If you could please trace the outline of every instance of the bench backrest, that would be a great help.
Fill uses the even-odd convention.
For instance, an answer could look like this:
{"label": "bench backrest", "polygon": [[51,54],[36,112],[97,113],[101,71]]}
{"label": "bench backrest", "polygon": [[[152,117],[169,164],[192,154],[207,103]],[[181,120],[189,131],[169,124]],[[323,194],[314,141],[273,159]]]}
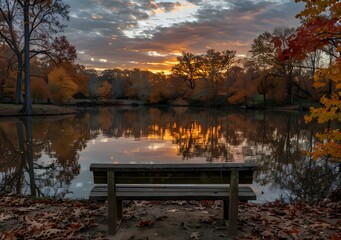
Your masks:
{"label": "bench backrest", "polygon": [[255,163],[206,163],[202,164],[91,164],[90,169],[93,172],[95,184],[108,184],[107,177],[109,172],[113,173],[115,180],[115,184],[230,184],[230,178],[232,171],[238,171],[239,179],[239,184],[251,184],[253,180],[253,173],[257,166]]}

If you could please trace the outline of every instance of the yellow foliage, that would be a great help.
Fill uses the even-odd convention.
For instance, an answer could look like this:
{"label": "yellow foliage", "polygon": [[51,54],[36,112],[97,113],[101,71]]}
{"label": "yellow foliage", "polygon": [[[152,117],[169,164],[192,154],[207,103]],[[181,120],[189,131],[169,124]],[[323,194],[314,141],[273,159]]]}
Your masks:
{"label": "yellow foliage", "polygon": [[306,17],[310,18],[310,19],[318,16],[322,13],[328,12],[328,10],[336,17],[341,15],[341,3],[337,0],[313,0],[315,1],[309,0],[295,0],[295,2],[303,2],[307,5],[305,5],[305,9],[299,14],[298,13],[298,17]]}
{"label": "yellow foliage", "polygon": [[317,159],[328,156],[330,160],[339,161],[341,161],[341,144],[339,143],[334,142],[330,141],[332,142],[322,143],[320,142],[315,145],[312,153],[309,153],[309,154],[313,159]]}
{"label": "yellow foliage", "polygon": [[[321,88],[326,86],[327,82],[332,82],[334,86],[334,92],[330,94],[330,97],[324,96],[320,99],[321,106],[323,107],[313,108],[310,109],[310,114],[305,117],[305,121],[309,122],[316,118],[318,123],[324,123],[335,120],[341,122],[341,76],[339,67],[338,67],[337,63],[327,68],[323,69],[317,73],[314,79],[315,81],[314,86],[317,88]],[[324,134],[317,134],[316,136],[320,142],[316,144],[314,148],[312,153],[310,154],[314,159],[318,159],[322,157],[328,157],[333,160],[341,162],[341,134],[339,130],[332,129],[328,129]]]}
{"label": "yellow foliage", "polygon": [[[336,58],[334,63],[328,67],[320,69],[314,76],[314,88],[323,88],[331,86],[331,93],[320,98],[320,102],[322,106],[317,108],[311,108],[309,115],[305,116],[305,121],[310,122],[316,119],[318,123],[324,123],[332,121],[336,121],[341,122],[341,61],[340,53],[337,53]],[[328,129],[322,134],[317,134],[316,136],[319,141],[315,146],[312,153],[308,154],[315,159],[326,157],[341,162],[341,134],[339,129]],[[311,22],[328,11],[330,19],[340,19],[341,13],[341,2],[336,0],[317,0],[313,1],[309,0],[296,0],[296,2],[305,2],[305,9],[297,17],[304,18],[307,22]],[[328,36],[335,39],[332,41],[339,41],[340,31],[340,27],[334,26],[328,29]],[[325,34],[325,29],[316,27],[314,31],[316,35]],[[325,39],[321,38],[321,48],[328,43]],[[336,42],[335,46],[338,50],[335,52],[340,52],[340,45]]]}
{"label": "yellow foliage", "polygon": [[66,100],[71,99],[74,94],[78,92],[78,88],[76,84],[73,80],[69,73],[61,66],[56,66],[58,67],[54,67],[48,75],[48,86],[51,100],[52,99],[61,102],[62,100]]}

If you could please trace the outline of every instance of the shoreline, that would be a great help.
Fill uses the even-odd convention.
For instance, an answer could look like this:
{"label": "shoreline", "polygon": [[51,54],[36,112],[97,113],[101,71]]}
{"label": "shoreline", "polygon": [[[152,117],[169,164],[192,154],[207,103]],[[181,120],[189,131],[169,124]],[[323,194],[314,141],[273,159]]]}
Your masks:
{"label": "shoreline", "polygon": [[[32,107],[32,115],[28,115],[31,116],[47,116],[62,115],[73,114],[77,113],[77,111],[69,107],[60,106],[47,104],[33,104]],[[28,116],[20,112],[22,105],[12,104],[0,104],[0,117],[23,117]]]}
{"label": "shoreline", "polygon": [[[240,106],[220,106],[212,107],[208,106],[188,105],[164,104],[150,104],[142,103],[138,101],[130,100],[122,100],[124,101],[110,102],[103,102],[95,104],[87,102],[84,102],[80,104],[73,103],[60,106],[61,105],[45,104],[32,104],[32,115],[28,116],[49,116],[61,115],[74,114],[78,112],[77,110],[89,107],[99,108],[104,107],[118,107],[122,106],[139,107],[144,106],[142,107],[169,108],[175,107],[192,108],[198,108],[207,109],[207,108],[223,110],[238,110],[261,111],[284,111],[301,112],[305,112],[309,109],[303,109],[296,105],[284,106],[280,106],[269,108],[260,108]],[[20,112],[22,105],[13,104],[5,103],[7,104],[0,103],[0,117],[23,117],[28,115],[26,115]]]}

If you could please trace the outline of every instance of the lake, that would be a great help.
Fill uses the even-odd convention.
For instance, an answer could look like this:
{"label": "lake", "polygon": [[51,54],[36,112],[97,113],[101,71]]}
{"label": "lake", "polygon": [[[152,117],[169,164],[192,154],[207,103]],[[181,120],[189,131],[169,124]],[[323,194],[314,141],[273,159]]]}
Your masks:
{"label": "lake", "polygon": [[315,142],[314,134],[323,130],[323,126],[304,123],[304,113],[294,112],[254,111],[199,108],[165,108],[131,107],[110,107],[82,109],[80,113],[73,115],[42,117],[0,118],[0,190],[33,195],[75,199],[87,198],[93,185],[92,174],[89,170],[90,163],[183,163],[224,162],[257,162],[260,167],[256,174],[252,187],[257,194],[258,202],[281,200],[288,201],[296,199],[310,201],[322,199],[341,184],[341,164],[327,161],[314,161],[305,155],[305,151],[311,150]]}

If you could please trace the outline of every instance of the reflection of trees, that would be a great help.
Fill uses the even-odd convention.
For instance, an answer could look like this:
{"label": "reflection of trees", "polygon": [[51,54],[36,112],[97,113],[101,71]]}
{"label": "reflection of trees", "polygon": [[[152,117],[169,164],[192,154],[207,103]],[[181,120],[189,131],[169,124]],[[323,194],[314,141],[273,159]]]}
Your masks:
{"label": "reflection of trees", "polygon": [[308,200],[314,200],[325,197],[328,192],[340,186],[340,166],[326,162],[314,162],[306,158],[302,150],[310,150],[313,146],[316,127],[304,123],[302,115],[296,115],[287,113],[249,112],[228,112],[220,110],[204,109],[178,109],[134,108],[125,107],[121,108],[97,108],[79,115],[48,118],[41,120],[37,118],[15,118],[10,121],[0,120],[0,191],[6,189],[10,191],[31,193],[33,195],[65,195],[68,191],[68,187],[75,176],[79,174],[80,169],[78,153],[86,147],[86,141],[101,134],[109,138],[132,137],[138,140],[145,140],[170,141],[176,146],[178,153],[184,160],[192,158],[202,158],[208,161],[253,161],[259,163],[261,169],[256,175],[256,182],[262,185],[270,185],[291,192],[289,198]]}
{"label": "reflection of trees", "polygon": [[[269,184],[275,187],[278,187],[288,192],[288,196],[282,196],[291,200],[314,201],[327,197],[330,192],[340,186],[340,173],[337,165],[330,162],[322,161],[317,162],[312,160],[305,155],[304,151],[310,151],[313,145],[315,132],[319,130],[312,126],[307,126],[302,118],[293,117],[290,113],[279,117],[270,117],[272,123],[268,122],[264,125],[271,129],[272,137],[263,142],[266,146],[263,156],[257,160],[261,168],[257,175],[257,182],[264,185]],[[275,129],[271,126],[277,126]]]}
{"label": "reflection of trees", "polygon": [[300,160],[295,161],[289,176],[279,179],[275,179],[277,184],[282,188],[290,191],[289,199],[292,200],[310,201],[315,201],[320,200],[325,198],[332,192],[337,189],[341,187],[341,180],[339,168],[338,164],[332,163],[325,160],[317,161],[307,158],[303,160],[299,161]]}
{"label": "reflection of trees", "polygon": [[75,176],[79,174],[78,152],[86,146],[85,142],[89,139],[88,122],[84,119],[85,115],[81,118],[76,116],[56,118],[49,118],[40,122],[38,118],[27,117],[8,122],[0,123],[0,137],[1,141],[0,148],[0,170],[2,173],[0,176],[0,190],[13,191],[17,193],[28,192],[33,196],[40,195],[58,196],[65,195],[68,191],[68,187]]}
{"label": "reflection of trees", "polygon": [[335,182],[340,178],[340,174],[332,164],[322,164],[310,161],[302,151],[311,149],[314,139],[315,132],[319,130],[314,126],[304,124],[303,114],[297,113],[275,113],[253,111],[249,112],[233,111],[229,112],[209,109],[186,109],[182,110],[174,109],[134,108],[105,108],[96,111],[96,116],[92,115],[93,121],[98,124],[94,129],[101,129],[106,136],[125,137],[133,137],[139,139],[170,140],[177,146],[178,154],[184,159],[199,157],[204,158],[208,161],[232,161],[241,160],[258,162],[261,168],[256,177],[256,181],[260,184],[274,185],[292,193],[289,197],[307,200],[311,200],[324,197],[329,190],[335,188]]}

